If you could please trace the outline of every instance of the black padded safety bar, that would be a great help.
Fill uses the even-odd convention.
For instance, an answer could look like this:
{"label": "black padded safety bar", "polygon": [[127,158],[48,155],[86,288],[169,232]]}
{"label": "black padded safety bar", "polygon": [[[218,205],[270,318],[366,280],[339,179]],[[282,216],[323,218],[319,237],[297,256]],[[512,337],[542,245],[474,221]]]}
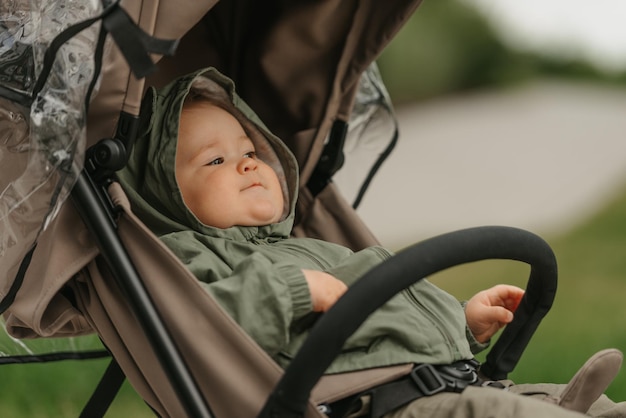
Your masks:
{"label": "black padded safety bar", "polygon": [[525,295],[516,312],[513,322],[506,327],[491,351],[486,364],[480,369],[487,372],[495,379],[503,378],[515,365],[541,320],[551,307],[556,293],[557,281],[557,268],[555,256],[548,244],[538,236],[524,230],[508,227],[490,226],[462,230],[438,236],[416,244],[410,247],[368,272],[343,295],[332,308],[321,317],[270,396],[259,417],[302,417],[312,389],[324,372],[340,352],[345,341],[363,322],[372,313],[401,290],[426,277],[453,266],[488,259],[506,259],[524,262],[532,267]]}

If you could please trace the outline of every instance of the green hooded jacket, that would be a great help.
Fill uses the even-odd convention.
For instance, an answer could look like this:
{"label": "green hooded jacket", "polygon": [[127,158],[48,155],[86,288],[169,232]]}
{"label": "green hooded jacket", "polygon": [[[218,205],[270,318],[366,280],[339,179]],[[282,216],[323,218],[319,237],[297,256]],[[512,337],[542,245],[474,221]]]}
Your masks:
{"label": "green hooded jacket", "polygon": [[[310,294],[301,268],[328,272],[349,286],[375,265],[390,257],[391,253],[380,247],[372,247],[355,253],[343,246],[308,238],[291,238],[298,184],[298,171],[295,159],[285,145],[268,130],[235,92],[233,83],[214,69],[210,68],[179,78],[159,91],[152,90],[151,117],[147,133],[137,140],[126,168],[117,173],[136,213],[186,265],[202,283],[204,287],[252,338],[282,366],[286,366],[305,338],[313,314]],[[175,176],[175,160],[179,121],[183,103],[192,85],[197,89],[210,89],[224,92],[244,117],[243,126],[255,145],[258,157],[274,168],[282,182],[286,205],[283,219],[277,223],[265,226],[220,229],[202,224],[184,203]],[[457,300],[424,279],[397,295],[371,316],[348,340],[341,355],[336,359],[327,372],[331,373],[411,362],[420,363],[443,364],[473,357],[472,353],[482,348],[467,331],[463,308]]]}

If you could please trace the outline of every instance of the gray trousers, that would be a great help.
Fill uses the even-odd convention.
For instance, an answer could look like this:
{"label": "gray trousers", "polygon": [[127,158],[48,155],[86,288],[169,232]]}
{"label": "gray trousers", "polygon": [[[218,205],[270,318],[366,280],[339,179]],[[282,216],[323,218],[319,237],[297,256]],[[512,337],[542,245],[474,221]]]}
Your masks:
{"label": "gray trousers", "polygon": [[[626,402],[615,403],[603,394],[592,406],[586,415],[565,409],[555,404],[552,400],[564,389],[565,385],[549,384],[522,384],[509,386],[506,390],[486,387],[468,387],[461,393],[443,393],[418,399],[407,405],[387,414],[384,418],[536,418],[572,418],[590,416],[594,417],[621,418],[626,418]],[[534,393],[534,395],[520,395],[529,393]]]}

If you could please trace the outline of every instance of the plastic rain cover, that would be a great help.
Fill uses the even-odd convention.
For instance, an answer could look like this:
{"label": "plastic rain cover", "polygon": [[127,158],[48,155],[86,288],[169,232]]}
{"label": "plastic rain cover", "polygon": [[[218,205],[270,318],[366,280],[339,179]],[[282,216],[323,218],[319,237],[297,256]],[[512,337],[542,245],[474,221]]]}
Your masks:
{"label": "plastic rain cover", "polygon": [[341,192],[356,208],[359,204],[372,178],[395,145],[397,137],[397,123],[391,101],[376,64],[375,62],[362,74],[348,126],[348,130],[343,150],[345,161],[341,169],[334,175],[333,180]]}
{"label": "plastic rain cover", "polygon": [[[94,75],[94,51],[98,36],[99,22],[70,39],[58,50],[50,72],[40,91],[37,82],[44,66],[44,55],[54,38],[67,27],[98,15],[101,11],[99,0],[0,0],[0,300],[5,297],[24,257],[56,214],[72,187],[82,165],[85,143],[85,99]],[[6,355],[6,349],[29,353],[30,349],[23,344],[17,345],[10,341],[5,341],[0,337],[0,350]],[[32,99],[20,104],[19,97]]]}
{"label": "plastic rain cover", "polygon": [[[29,107],[0,96],[0,296],[4,296],[16,273],[17,268],[39,234],[52,220],[69,192],[81,168],[85,141],[85,98],[94,73],[93,55],[98,35],[98,27],[94,25],[68,40],[57,53],[49,76]],[[56,35],[73,24],[94,16],[100,12],[100,4],[95,0],[1,0],[0,5],[0,86],[10,92],[15,92],[24,97],[31,97],[41,71],[46,50]]]}

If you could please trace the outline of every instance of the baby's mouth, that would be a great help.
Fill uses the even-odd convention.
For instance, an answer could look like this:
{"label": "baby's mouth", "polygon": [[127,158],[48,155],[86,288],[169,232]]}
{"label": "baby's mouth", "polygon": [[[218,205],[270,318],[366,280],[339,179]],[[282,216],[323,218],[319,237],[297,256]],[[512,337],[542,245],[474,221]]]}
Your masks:
{"label": "baby's mouth", "polygon": [[255,182],[244,188],[243,190],[247,190],[252,189],[256,187],[262,187],[262,184],[259,182]]}

